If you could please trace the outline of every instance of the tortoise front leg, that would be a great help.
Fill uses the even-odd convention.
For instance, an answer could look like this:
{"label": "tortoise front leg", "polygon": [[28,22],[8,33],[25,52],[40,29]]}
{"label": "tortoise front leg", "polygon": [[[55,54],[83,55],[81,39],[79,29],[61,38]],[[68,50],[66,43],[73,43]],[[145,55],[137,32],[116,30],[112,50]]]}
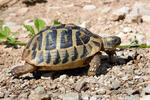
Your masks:
{"label": "tortoise front leg", "polygon": [[106,53],[107,53],[109,57],[109,61],[112,63],[114,63],[116,59],[114,58],[114,54],[116,57],[116,53],[114,49],[113,51],[106,51]]}
{"label": "tortoise front leg", "polygon": [[90,65],[88,72],[88,73],[89,76],[93,76],[97,74],[96,73],[101,64],[101,53],[97,53],[96,56],[95,54],[91,61],[89,65]]}

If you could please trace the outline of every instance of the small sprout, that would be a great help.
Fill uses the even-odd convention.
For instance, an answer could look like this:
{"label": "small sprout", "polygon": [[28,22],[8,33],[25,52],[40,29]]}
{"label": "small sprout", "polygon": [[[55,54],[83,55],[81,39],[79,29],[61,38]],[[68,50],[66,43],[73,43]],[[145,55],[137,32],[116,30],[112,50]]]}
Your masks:
{"label": "small sprout", "polygon": [[10,30],[11,29],[7,26],[6,26],[2,29],[1,27],[0,32],[0,39],[6,39],[9,44],[15,45],[16,43],[16,39],[14,37],[18,32],[11,33]]}
{"label": "small sprout", "polygon": [[134,47],[137,46],[138,42],[136,38],[136,36],[133,37],[135,38],[131,41],[130,46],[130,47]]}
{"label": "small sprout", "polygon": [[[38,18],[36,18],[34,22],[34,24],[36,28],[36,29],[39,33],[42,29],[44,29],[46,23],[42,20]],[[32,37],[36,34],[34,28],[32,26],[28,25],[24,25],[24,27],[25,27],[27,31],[32,32],[27,36]]]}
{"label": "small sprout", "polygon": [[35,35],[35,32],[32,26],[28,25],[24,25],[24,27],[28,30],[26,31],[32,32],[27,36],[32,37]]}
{"label": "small sprout", "polygon": [[42,20],[38,18],[36,18],[34,22],[34,24],[38,32],[39,32],[44,28],[46,23]]}
{"label": "small sprout", "polygon": [[54,20],[53,22],[54,26],[56,24],[62,24],[60,21],[56,20]]}

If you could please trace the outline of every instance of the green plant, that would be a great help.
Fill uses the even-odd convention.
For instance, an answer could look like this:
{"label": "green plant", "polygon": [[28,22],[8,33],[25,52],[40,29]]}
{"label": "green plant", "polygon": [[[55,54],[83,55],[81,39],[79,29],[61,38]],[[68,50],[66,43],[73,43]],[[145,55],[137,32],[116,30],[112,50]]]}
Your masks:
{"label": "green plant", "polygon": [[2,19],[1,21],[0,19],[0,40],[4,40],[5,39],[7,43],[14,45],[16,43],[16,39],[13,37],[19,32],[15,32],[11,33],[10,28],[7,26],[3,27],[5,28],[2,27],[3,23]]}
{"label": "green plant", "polygon": [[[44,28],[46,23],[42,20],[38,18],[36,18],[34,22],[34,24],[36,28],[37,31],[39,32]],[[32,37],[36,34],[34,28],[32,26],[28,25],[24,25],[24,27],[25,27],[27,31],[31,32],[28,36]]]}
{"label": "green plant", "polygon": [[135,38],[131,41],[130,46],[131,47],[137,46],[138,44],[138,40],[137,42],[136,36],[133,37]]}
{"label": "green plant", "polygon": [[62,24],[60,21],[56,20],[54,20],[53,22],[54,26],[56,24]]}

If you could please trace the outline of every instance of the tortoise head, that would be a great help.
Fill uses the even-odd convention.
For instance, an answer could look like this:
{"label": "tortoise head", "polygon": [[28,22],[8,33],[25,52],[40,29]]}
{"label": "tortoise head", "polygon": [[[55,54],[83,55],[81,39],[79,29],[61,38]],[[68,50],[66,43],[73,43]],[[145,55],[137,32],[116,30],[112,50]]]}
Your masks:
{"label": "tortoise head", "polygon": [[121,38],[117,36],[107,36],[109,37],[104,37],[102,38],[103,42],[103,47],[105,52],[106,51],[109,50],[107,51],[115,50],[118,45],[120,45],[121,41]]}

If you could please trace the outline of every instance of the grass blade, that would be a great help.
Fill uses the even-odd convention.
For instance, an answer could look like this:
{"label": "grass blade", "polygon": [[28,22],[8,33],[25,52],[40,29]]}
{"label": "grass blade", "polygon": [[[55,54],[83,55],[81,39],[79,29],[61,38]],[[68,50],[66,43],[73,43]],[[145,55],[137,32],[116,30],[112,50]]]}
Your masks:
{"label": "grass blade", "polygon": [[26,31],[30,31],[34,36],[35,34],[35,32],[32,26],[28,25],[24,25],[24,27],[28,30]]}
{"label": "grass blade", "polygon": [[10,33],[10,28],[7,26],[4,27],[4,32],[6,35],[8,37]]}
{"label": "grass blade", "polygon": [[0,25],[4,24],[3,23],[2,19],[1,21],[0,19]]}
{"label": "grass blade", "polygon": [[0,39],[4,39],[8,37],[5,35],[3,30],[1,28],[0,30]]}

